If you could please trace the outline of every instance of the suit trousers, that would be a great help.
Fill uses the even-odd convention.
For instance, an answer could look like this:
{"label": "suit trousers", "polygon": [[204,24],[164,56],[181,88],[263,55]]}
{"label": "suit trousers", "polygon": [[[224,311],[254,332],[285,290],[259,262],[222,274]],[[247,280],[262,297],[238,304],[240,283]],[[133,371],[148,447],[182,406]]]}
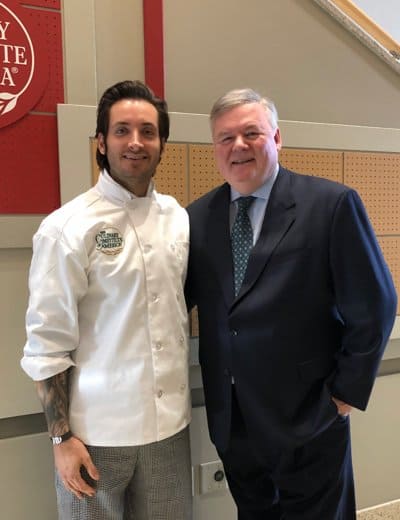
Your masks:
{"label": "suit trousers", "polygon": [[104,447],[86,446],[100,474],[95,496],[78,499],[71,493],[65,489],[56,472],[56,485],[59,520],[192,520],[192,496],[189,427],[165,440],[141,446],[115,447]]}
{"label": "suit trousers", "polygon": [[302,446],[292,449],[283,449],[268,444],[261,449],[256,448],[246,427],[233,389],[232,422],[230,444],[226,452],[219,453],[224,466],[230,490],[238,509],[238,520],[356,520],[355,498],[351,454],[349,419],[340,416],[323,432]]}

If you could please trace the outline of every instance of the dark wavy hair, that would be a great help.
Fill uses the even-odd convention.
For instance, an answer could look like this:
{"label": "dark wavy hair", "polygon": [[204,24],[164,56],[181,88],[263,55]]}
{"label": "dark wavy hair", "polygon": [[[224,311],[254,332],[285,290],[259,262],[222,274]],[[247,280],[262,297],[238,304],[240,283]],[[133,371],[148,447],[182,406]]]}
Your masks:
{"label": "dark wavy hair", "polygon": [[[158,114],[158,120],[159,136],[162,143],[166,142],[169,136],[169,128],[170,124],[167,105],[166,101],[156,96],[150,88],[142,82],[138,80],[126,80],[115,84],[107,89],[103,94],[100,100],[97,108],[96,139],[101,132],[106,140],[108,134],[109,126],[110,109],[114,103],[123,99],[137,99],[146,101],[153,105],[156,109]],[[97,148],[96,155],[96,160],[100,169],[106,168],[109,172],[109,163],[106,155],[101,154]]]}

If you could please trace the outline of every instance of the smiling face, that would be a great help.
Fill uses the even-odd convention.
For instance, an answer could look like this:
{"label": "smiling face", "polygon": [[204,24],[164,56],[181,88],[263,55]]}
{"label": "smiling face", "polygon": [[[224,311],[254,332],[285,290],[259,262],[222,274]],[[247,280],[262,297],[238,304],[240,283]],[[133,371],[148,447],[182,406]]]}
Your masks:
{"label": "smiling face", "polygon": [[111,106],[109,117],[109,128],[107,136],[99,133],[98,138],[98,148],[101,153],[106,155],[110,166],[110,175],[117,182],[137,196],[145,196],[151,179],[155,172],[161,157],[162,145],[159,135],[157,110],[151,103],[140,99],[122,99]]}
{"label": "smiling face", "polygon": [[229,109],[221,114],[214,120],[212,130],[216,160],[219,171],[227,182],[242,195],[249,195],[255,191],[274,173],[278,160],[278,153],[282,145],[279,128],[272,128],[266,109],[259,103],[246,103]]}

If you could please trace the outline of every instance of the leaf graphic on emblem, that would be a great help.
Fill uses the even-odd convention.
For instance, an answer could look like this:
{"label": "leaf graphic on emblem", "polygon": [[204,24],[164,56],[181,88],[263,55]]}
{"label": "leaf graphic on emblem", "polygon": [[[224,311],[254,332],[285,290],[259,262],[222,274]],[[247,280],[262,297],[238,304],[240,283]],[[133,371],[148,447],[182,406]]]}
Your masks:
{"label": "leaf graphic on emblem", "polygon": [[[0,66],[2,77],[0,89],[9,88],[15,88],[12,92],[0,92],[0,128],[11,123],[24,115],[33,105],[29,96],[25,96],[25,104],[20,111],[25,110],[23,113],[18,113],[21,97],[30,86],[33,80],[36,60],[34,46],[30,33],[14,11],[14,4],[20,4],[20,2],[4,2],[0,1],[0,39],[7,43],[0,42]],[[6,68],[1,66],[6,64],[11,64]],[[13,5],[7,8],[6,3]],[[15,114],[14,120],[12,113]],[[19,72],[19,76],[15,75]]]}
{"label": "leaf graphic on emblem", "polygon": [[18,96],[16,96],[12,94],[4,92],[5,93],[0,93],[0,115],[3,115],[8,112],[15,108],[17,102]]}
{"label": "leaf graphic on emblem", "polygon": [[15,96],[15,95],[5,92],[1,93],[0,91],[0,100],[9,100],[14,98]]}

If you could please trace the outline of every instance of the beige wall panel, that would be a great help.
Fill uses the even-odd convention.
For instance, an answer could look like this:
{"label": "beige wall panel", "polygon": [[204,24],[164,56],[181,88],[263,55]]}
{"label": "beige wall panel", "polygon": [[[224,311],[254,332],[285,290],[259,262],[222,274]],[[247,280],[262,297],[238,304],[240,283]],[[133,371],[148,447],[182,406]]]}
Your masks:
{"label": "beige wall panel", "polygon": [[126,79],[144,79],[144,60],[142,0],[117,0],[63,0],[62,6],[63,20],[64,63],[65,77],[65,103],[87,105],[95,105],[100,96],[106,88],[118,81]]}
{"label": "beige wall panel", "polygon": [[222,184],[224,180],[218,172],[214,157],[213,145],[205,144],[196,145],[192,144],[189,147],[189,169],[190,173],[189,200],[192,201],[214,188]]}
{"label": "beige wall panel", "polygon": [[0,215],[0,234],[1,238],[0,243],[0,249],[17,248],[30,248],[32,244],[32,237],[38,228],[45,215]]}
{"label": "beige wall panel", "polygon": [[0,516],[2,520],[53,520],[57,519],[56,499],[54,487],[54,471],[52,450],[47,433],[35,435],[25,436],[12,439],[0,440]]}
{"label": "beige wall panel", "polygon": [[387,236],[385,237],[379,237],[379,242],[386,261],[392,274],[397,293],[399,295],[398,302],[397,314],[400,314],[400,236]]}
{"label": "beige wall panel", "polygon": [[364,202],[377,235],[394,234],[400,234],[400,220],[399,216],[400,200],[400,154],[385,153],[348,152],[344,153],[344,182],[357,190]]}
{"label": "beige wall panel", "polygon": [[[400,373],[382,377],[378,377],[366,412],[353,411],[351,420],[352,440],[352,447],[355,477],[357,505],[360,509],[400,498],[399,488],[400,474],[400,452],[398,448],[400,431],[400,415],[397,411],[397,404],[399,397]],[[370,519],[375,520],[375,515]]]}
{"label": "beige wall panel", "polygon": [[280,161],[283,166],[294,171],[301,173],[314,175],[338,182],[343,182],[343,153],[339,152],[314,150],[294,149],[282,149],[279,156]]}
{"label": "beige wall panel", "polygon": [[365,126],[359,126],[317,123],[302,121],[296,121],[280,120],[279,124],[284,146],[289,148],[293,148],[323,150],[358,151],[383,152],[387,153],[392,152],[400,153],[400,129]]}
{"label": "beige wall panel", "polygon": [[182,206],[187,206],[188,202],[188,153],[187,144],[167,143],[166,148],[163,154],[161,162],[157,169],[155,177],[155,183],[156,189],[159,193],[168,194],[174,196]]}
{"label": "beige wall panel", "polygon": [[92,166],[91,153],[89,137],[94,135],[96,123],[96,108],[92,106],[68,105],[57,105],[58,135],[59,151],[61,204],[63,204],[90,188],[92,184]]}
{"label": "beige wall panel", "polygon": [[194,513],[193,520],[230,520],[236,518],[237,512],[234,502],[228,490],[221,490],[200,494],[200,464],[206,463],[220,460],[217,453],[209,438],[205,406],[192,409],[192,422],[190,426],[191,450],[193,473],[193,487],[194,491],[193,504]]}
{"label": "beige wall panel", "polygon": [[95,43],[97,82],[97,97],[99,98],[106,88],[119,81],[129,79],[135,79],[144,80],[144,59],[143,28],[142,0],[95,0]]}
{"label": "beige wall panel", "polygon": [[215,99],[231,88],[251,86],[272,97],[277,105],[280,117],[285,120],[366,125],[377,127],[400,128],[400,83],[398,74],[330,16],[312,1],[298,0],[228,0],[164,1],[166,82],[166,97],[172,111],[208,114]]}
{"label": "beige wall panel", "polygon": [[96,71],[96,55],[95,34],[94,15],[95,11],[94,0],[62,0],[63,36],[64,62],[65,103],[88,105],[96,104],[97,98],[96,86],[97,84]]}
{"label": "beige wall panel", "polygon": [[0,327],[1,333],[0,366],[1,375],[0,380],[0,418],[16,416],[41,411],[41,407],[35,392],[33,382],[23,371],[20,365],[24,344],[26,340],[25,329],[25,316],[28,299],[28,271],[32,253],[30,249],[0,249],[0,285],[2,289],[2,297],[0,301]]}

